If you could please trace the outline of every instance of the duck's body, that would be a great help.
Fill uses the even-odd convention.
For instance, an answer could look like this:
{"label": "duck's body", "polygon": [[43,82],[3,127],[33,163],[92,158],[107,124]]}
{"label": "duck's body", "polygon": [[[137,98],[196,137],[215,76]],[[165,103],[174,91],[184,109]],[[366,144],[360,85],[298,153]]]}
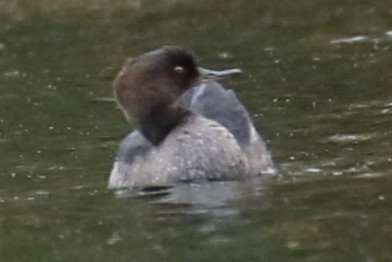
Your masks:
{"label": "duck's body", "polygon": [[[165,187],[177,182],[193,182],[213,180],[237,180],[263,174],[272,174],[274,170],[270,154],[267,149],[265,143],[257,133],[247,111],[231,90],[226,90],[216,82],[203,83],[195,87],[191,88],[192,81],[173,96],[166,97],[166,101],[171,100],[164,109],[161,102],[157,106],[151,104],[151,100],[144,102],[153,114],[126,104],[123,101],[136,103],[140,99],[150,98],[151,92],[144,94],[145,90],[137,90],[136,85],[129,85],[129,75],[136,75],[132,70],[133,65],[127,65],[115,82],[115,95],[120,106],[129,120],[137,119],[136,130],[125,138],[121,144],[110,177],[108,187],[112,189],[121,188]],[[171,55],[169,51],[163,49],[146,55],[158,57],[159,64],[163,62],[162,56]],[[193,73],[193,80],[200,75]],[[170,63],[163,66],[178,66]],[[184,68],[190,72],[194,68]],[[154,100],[159,101],[159,97],[154,96]],[[157,83],[158,89],[163,87]],[[135,111],[140,113],[134,115]]]}

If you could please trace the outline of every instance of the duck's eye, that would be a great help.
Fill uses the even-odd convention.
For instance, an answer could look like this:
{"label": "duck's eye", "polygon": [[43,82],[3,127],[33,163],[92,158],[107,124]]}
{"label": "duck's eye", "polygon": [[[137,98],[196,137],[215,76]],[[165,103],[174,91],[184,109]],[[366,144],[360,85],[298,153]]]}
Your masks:
{"label": "duck's eye", "polygon": [[184,74],[185,72],[185,68],[181,66],[175,66],[174,69],[175,72],[180,74]]}

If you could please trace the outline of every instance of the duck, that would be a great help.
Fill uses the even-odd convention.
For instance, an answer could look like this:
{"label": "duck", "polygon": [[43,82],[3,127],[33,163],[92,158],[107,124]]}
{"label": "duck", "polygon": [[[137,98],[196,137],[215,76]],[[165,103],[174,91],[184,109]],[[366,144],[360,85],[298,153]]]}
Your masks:
{"label": "duck", "polygon": [[240,69],[210,70],[198,66],[192,54],[180,47],[166,46],[127,60],[112,84],[115,101],[134,130],[121,141],[109,176],[108,189],[150,189],[171,187],[178,183],[198,183],[214,181],[239,181],[257,176],[268,177],[277,174],[271,155],[262,136],[258,133],[247,110],[237,97],[233,90],[224,88],[218,81],[241,73]]}

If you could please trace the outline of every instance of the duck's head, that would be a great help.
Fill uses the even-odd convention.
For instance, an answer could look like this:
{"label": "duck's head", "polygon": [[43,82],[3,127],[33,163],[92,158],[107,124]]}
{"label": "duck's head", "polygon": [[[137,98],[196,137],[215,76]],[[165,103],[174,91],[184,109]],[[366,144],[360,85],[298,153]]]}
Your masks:
{"label": "duck's head", "polygon": [[151,115],[171,107],[176,106],[176,102],[181,95],[193,86],[204,81],[208,81],[220,79],[228,76],[240,73],[240,69],[233,69],[221,71],[213,71],[198,67],[192,55],[181,48],[175,47],[165,47],[141,55],[135,58],[128,59],[115,80],[113,85],[114,95],[118,104],[129,122],[138,127],[141,121],[147,118]]}

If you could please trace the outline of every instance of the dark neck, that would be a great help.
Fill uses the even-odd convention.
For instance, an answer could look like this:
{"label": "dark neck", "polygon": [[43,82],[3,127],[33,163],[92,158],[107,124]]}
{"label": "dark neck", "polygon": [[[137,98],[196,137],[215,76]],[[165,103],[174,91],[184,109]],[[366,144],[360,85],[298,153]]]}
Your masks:
{"label": "dark neck", "polygon": [[149,114],[143,119],[139,121],[139,131],[154,145],[160,144],[173,129],[183,122],[190,113],[189,111],[181,107],[176,107],[168,107],[160,108],[155,110]]}

